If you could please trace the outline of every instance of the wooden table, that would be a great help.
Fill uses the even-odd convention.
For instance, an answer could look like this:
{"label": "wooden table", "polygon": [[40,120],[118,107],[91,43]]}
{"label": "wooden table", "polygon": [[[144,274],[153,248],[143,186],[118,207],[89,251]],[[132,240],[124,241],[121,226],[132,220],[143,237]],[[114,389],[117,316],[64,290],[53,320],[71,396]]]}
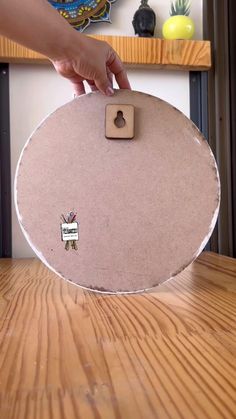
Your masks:
{"label": "wooden table", "polygon": [[37,260],[0,260],[0,419],[59,419],[63,418],[102,419],[202,418],[236,418],[236,260],[209,253],[204,253],[195,263],[179,276],[149,293],[123,296],[101,295],[84,291],[59,279]]}

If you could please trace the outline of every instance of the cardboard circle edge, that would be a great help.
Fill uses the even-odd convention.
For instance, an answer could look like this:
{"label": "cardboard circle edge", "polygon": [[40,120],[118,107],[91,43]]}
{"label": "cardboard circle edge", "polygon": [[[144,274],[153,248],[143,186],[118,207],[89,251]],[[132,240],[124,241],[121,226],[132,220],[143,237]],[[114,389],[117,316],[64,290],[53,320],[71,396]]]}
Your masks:
{"label": "cardboard circle edge", "polygon": [[[78,283],[76,283],[66,278],[54,268],[50,265],[45,257],[41,252],[33,243],[31,238],[24,228],[21,221],[22,219],[17,202],[17,179],[21,162],[24,152],[36,131],[44,124],[46,120],[60,109],[64,107],[68,104],[83,97],[91,95],[97,95],[102,94],[98,91],[86,93],[71,100],[60,106],[45,116],[34,129],[28,138],[22,149],[17,163],[14,180],[14,191],[13,193],[14,203],[18,221],[22,232],[26,240],[31,248],[42,263],[60,278],[69,283],[87,291],[102,294],[112,295],[133,294],[137,294],[153,290],[169,281],[182,272],[196,260],[203,250],[211,237],[217,221],[219,213],[221,201],[221,184],[217,162],[209,144],[200,130],[190,119],[177,108],[161,98],[139,91],[133,90],[132,92],[149,96],[167,104],[179,112],[188,122],[190,121],[201,137],[206,143],[214,165],[217,179],[218,189],[218,203],[213,215],[212,215],[210,227],[208,232],[204,238],[198,249],[190,261],[162,282],[147,288],[132,290],[124,290],[120,291],[108,290],[103,290],[86,287]],[[124,89],[114,89],[117,90],[126,90]]]}

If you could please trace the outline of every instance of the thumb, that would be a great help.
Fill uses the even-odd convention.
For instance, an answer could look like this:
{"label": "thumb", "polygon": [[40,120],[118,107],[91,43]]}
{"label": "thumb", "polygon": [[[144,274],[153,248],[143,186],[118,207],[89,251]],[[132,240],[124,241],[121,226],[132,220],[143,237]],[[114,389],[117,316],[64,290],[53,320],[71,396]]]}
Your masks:
{"label": "thumb", "polygon": [[105,69],[104,72],[104,74],[102,74],[98,77],[95,80],[96,87],[97,87],[100,92],[108,96],[112,96],[114,93],[114,91],[111,82],[108,77],[108,76]]}

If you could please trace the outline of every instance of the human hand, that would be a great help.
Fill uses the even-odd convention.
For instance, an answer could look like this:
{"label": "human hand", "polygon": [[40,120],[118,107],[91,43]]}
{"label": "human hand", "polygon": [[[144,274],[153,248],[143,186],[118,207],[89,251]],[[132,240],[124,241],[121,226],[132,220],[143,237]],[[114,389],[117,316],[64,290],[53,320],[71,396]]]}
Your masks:
{"label": "human hand", "polygon": [[[88,82],[92,90],[98,90],[107,95],[113,95],[112,82],[112,76],[114,75],[120,88],[129,89],[130,87],[124,66],[114,50],[106,43],[86,36],[76,31],[51,5],[47,0],[39,0],[35,1],[29,0],[10,0],[1,2],[0,25],[0,34],[5,36],[19,43],[44,55],[50,59],[58,73],[67,78],[72,82],[76,95],[85,94],[84,81]],[[18,18],[14,19],[17,14]]]}
{"label": "human hand", "polygon": [[72,82],[74,89],[76,95],[80,95],[85,93],[84,80],[90,85],[92,91],[97,90],[101,91],[104,94],[110,96],[114,94],[112,80],[114,75],[119,87],[125,89],[130,89],[130,85],[128,79],[124,66],[120,59],[114,50],[105,42],[93,39],[84,35],[75,32],[76,37],[74,39],[76,42],[71,43],[70,50],[65,52],[65,57],[56,58],[51,60],[57,72],[61,75],[67,78]]}

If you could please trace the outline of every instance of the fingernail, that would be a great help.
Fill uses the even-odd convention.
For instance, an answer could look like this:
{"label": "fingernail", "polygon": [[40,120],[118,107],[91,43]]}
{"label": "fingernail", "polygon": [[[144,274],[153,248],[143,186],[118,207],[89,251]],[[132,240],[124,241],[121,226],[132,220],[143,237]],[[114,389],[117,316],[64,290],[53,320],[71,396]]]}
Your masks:
{"label": "fingernail", "polygon": [[114,90],[109,86],[106,90],[106,94],[107,96],[111,96],[114,95]]}

